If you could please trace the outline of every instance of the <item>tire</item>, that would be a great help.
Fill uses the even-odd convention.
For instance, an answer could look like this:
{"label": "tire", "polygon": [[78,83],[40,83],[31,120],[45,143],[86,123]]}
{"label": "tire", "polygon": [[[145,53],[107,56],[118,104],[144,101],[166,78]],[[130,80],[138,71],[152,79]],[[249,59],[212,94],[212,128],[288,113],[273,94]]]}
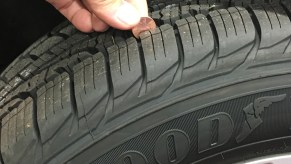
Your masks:
{"label": "tire", "polygon": [[287,2],[246,4],[245,0],[244,6],[231,7],[234,3],[220,3],[218,10],[209,4],[207,8],[193,4],[178,4],[155,10],[151,14],[160,28],[142,33],[141,39],[134,39],[130,32],[111,29],[104,33],[85,34],[78,31],[70,24],[65,22],[35,43],[24,52],[0,75],[1,163],[61,163],[132,164],[157,163],[161,164],[194,163],[231,163],[268,155],[290,152],[291,142],[290,136],[291,118],[291,47],[290,43],[291,29],[291,3]]}

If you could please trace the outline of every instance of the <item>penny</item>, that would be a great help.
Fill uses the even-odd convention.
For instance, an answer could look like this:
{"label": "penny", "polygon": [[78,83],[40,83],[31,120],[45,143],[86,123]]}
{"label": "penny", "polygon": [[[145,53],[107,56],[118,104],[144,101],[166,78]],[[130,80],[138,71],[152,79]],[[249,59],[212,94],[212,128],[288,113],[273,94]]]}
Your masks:
{"label": "penny", "polygon": [[137,38],[139,38],[141,33],[145,31],[152,30],[156,28],[156,26],[155,22],[152,18],[148,17],[142,17],[138,25],[135,26],[132,30],[133,35]]}

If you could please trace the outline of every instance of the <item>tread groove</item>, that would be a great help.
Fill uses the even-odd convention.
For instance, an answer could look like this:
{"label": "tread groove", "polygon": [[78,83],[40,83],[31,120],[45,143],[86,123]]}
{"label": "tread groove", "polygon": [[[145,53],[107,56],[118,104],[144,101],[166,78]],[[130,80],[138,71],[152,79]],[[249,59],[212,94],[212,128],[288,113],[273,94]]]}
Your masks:
{"label": "tread groove", "polygon": [[[184,64],[184,56],[183,46],[179,32],[178,27],[177,29],[176,25],[172,28],[174,28],[175,37],[177,45],[178,51],[178,66],[176,71],[175,72],[172,80],[171,83],[168,88],[166,88],[164,92],[161,94],[163,95],[167,93],[172,91],[174,86],[175,86],[175,81],[181,81],[183,72]],[[174,65],[173,67],[169,68],[169,70],[175,67]],[[178,76],[179,75],[181,76]]]}
{"label": "tread groove", "polygon": [[[70,88],[71,92],[72,92],[70,96],[72,105],[72,109],[73,107],[72,111],[75,119],[78,120],[78,116],[79,114],[77,108],[77,102],[75,94],[76,96],[76,94],[74,86],[75,86],[73,74],[71,77],[69,73],[68,73],[70,77]],[[76,121],[78,123],[78,127],[79,127],[79,123],[80,122]]]}
{"label": "tread groove", "polygon": [[[108,51],[105,51],[103,55],[104,55],[106,68],[106,75],[108,83],[109,97],[107,104],[106,102],[105,114],[101,120],[99,124],[97,129],[99,129],[99,127],[105,124],[110,117],[109,118],[109,114],[113,113],[114,105],[115,107],[114,101],[115,97],[114,96],[114,87],[112,78],[110,65],[109,60],[110,60]],[[91,134],[94,139],[94,134],[90,131]]]}
{"label": "tread groove", "polygon": [[38,145],[39,145],[41,150],[41,157],[42,155],[41,159],[44,155],[43,156],[43,151],[42,144],[39,143],[41,143],[41,139],[40,130],[37,119],[37,102],[35,98],[34,99],[33,95],[31,95],[33,103],[33,111],[32,115],[33,121],[33,127],[35,128],[33,128],[36,134],[36,136],[38,140],[37,146]]}
{"label": "tread groove", "polygon": [[143,78],[141,86],[139,89],[139,94],[138,96],[140,97],[146,94],[147,92],[147,67],[145,61],[144,52],[142,46],[142,44],[140,40],[137,41],[137,42],[139,54],[140,54],[140,59],[142,71],[142,76]]}
{"label": "tread groove", "polygon": [[249,8],[246,8],[251,17],[251,19],[254,25],[255,29],[255,45],[257,46],[255,46],[257,50],[257,52],[256,52],[254,57],[253,60],[257,57],[258,51],[260,47],[259,47],[261,43],[261,33],[262,35],[261,29],[259,25],[259,22],[257,18],[251,8],[247,7]]}
{"label": "tread groove", "polygon": [[219,54],[219,48],[220,46],[218,40],[219,42],[219,39],[218,34],[213,22],[211,17],[208,14],[207,19],[209,20],[211,29],[213,34],[214,42],[214,54],[211,60],[211,62],[209,62],[208,70],[210,71],[211,70],[215,69],[217,65],[217,61]]}

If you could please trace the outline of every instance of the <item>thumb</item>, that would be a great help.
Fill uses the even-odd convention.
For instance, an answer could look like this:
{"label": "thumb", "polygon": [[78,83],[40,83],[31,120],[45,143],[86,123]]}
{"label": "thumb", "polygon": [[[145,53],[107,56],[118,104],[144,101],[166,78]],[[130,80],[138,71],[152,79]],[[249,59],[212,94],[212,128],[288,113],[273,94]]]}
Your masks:
{"label": "thumb", "polygon": [[124,30],[127,30],[132,28],[139,23],[140,19],[140,15],[138,10],[130,3],[124,0],[87,0],[85,3],[86,7],[90,9],[95,15],[109,25],[116,28]]}

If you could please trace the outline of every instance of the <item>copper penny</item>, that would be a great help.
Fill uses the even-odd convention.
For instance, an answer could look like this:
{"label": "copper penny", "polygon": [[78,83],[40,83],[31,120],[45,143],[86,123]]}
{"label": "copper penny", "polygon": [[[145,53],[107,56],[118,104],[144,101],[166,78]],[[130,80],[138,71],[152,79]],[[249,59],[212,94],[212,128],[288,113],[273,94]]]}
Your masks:
{"label": "copper penny", "polygon": [[138,25],[135,26],[132,30],[133,35],[137,38],[141,37],[140,36],[140,32],[141,33],[148,30],[152,30],[156,28],[156,26],[155,22],[152,18],[148,17],[142,17]]}

